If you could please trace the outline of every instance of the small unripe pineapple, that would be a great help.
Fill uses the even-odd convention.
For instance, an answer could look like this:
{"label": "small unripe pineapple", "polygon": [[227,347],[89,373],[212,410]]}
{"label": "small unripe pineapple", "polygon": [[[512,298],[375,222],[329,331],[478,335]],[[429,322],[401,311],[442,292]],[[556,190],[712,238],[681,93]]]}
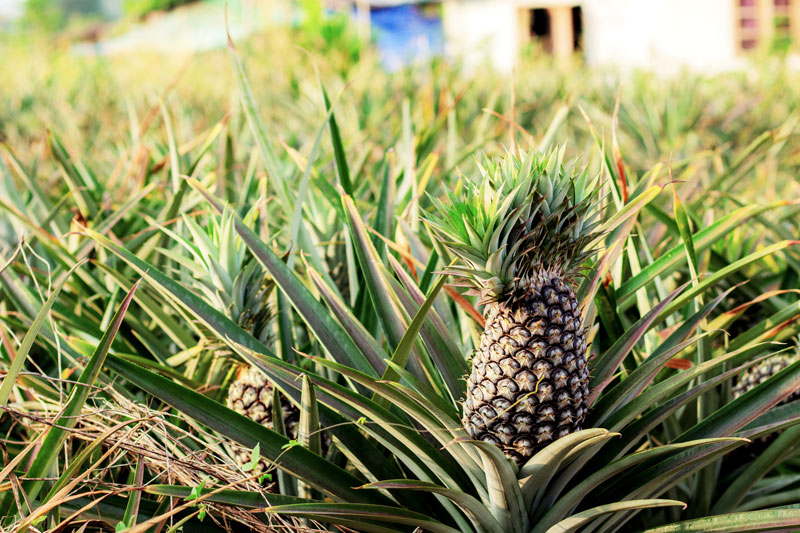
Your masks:
{"label": "small unripe pineapple", "polygon": [[[732,390],[733,397],[737,398],[759,385],[800,358],[800,346],[791,354],[779,354],[768,358],[756,365],[745,370],[738,378]],[[800,391],[796,391],[781,402],[781,405],[800,398]]]}
{"label": "small unripe pineapple", "polygon": [[[733,398],[737,398],[753,389],[800,358],[800,345],[798,345],[793,353],[775,355],[764,360],[758,364],[747,369],[739,375],[732,389]],[[735,450],[730,455],[730,464],[738,466],[756,458],[777,438],[780,432],[773,432]],[[800,399],[800,389],[783,400],[779,405]]]}
{"label": "small unripe pineapple", "polygon": [[[226,212],[219,218],[209,218],[207,226],[202,227],[189,217],[184,218],[187,228],[192,235],[192,241],[184,241],[197,262],[203,266],[192,272],[194,286],[199,288],[202,295],[208,302],[225,313],[231,320],[264,344],[270,345],[273,316],[269,302],[275,284],[263,267],[252,257],[235,231],[233,213]],[[273,388],[266,376],[255,368],[243,365],[228,390],[226,402],[230,408],[269,428],[273,428],[272,412]],[[296,438],[299,410],[291,404],[289,400],[281,396],[283,423],[289,438]],[[213,336],[202,340],[206,348],[218,354],[229,353],[226,344]],[[241,466],[250,462],[251,451],[234,443],[233,448],[234,457]],[[268,467],[263,459],[252,473],[260,475]]]}
{"label": "small unripe pineapple", "polygon": [[[274,396],[272,385],[257,368],[251,366],[244,369],[229,388],[227,399],[227,406],[237,412],[269,428],[273,429],[273,419],[272,404]],[[299,420],[299,409],[281,395],[281,411],[283,415],[283,423],[288,437],[294,440],[297,436],[297,427]],[[251,451],[241,447],[236,447],[234,452],[236,461],[242,465],[247,464],[250,460]],[[256,475],[262,474],[266,468],[266,464],[262,459],[252,473]]]}

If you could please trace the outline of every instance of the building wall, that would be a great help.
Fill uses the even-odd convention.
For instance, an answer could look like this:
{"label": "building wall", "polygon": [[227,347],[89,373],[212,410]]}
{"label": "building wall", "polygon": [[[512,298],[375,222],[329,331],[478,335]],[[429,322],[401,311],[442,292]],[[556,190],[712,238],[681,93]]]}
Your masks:
{"label": "building wall", "polygon": [[0,21],[15,20],[23,14],[24,10],[25,0],[0,0]]}
{"label": "building wall", "polygon": [[705,71],[735,68],[739,63],[735,46],[735,21],[734,2],[729,0],[584,0],[582,7],[584,18],[584,52],[588,63],[593,64],[673,70],[683,67]]}
{"label": "building wall", "polygon": [[512,0],[448,0],[443,3],[443,25],[445,36],[445,49],[448,56],[460,58],[468,70],[475,70],[487,64],[501,72],[510,73],[517,59],[520,46],[518,31],[517,4]]}
{"label": "building wall", "polygon": [[583,49],[588,64],[647,68],[662,71],[672,71],[684,67],[706,71],[736,68],[739,64],[735,49],[734,0],[575,0],[571,2],[562,0],[446,0],[443,9],[447,55],[462,58],[468,69],[475,69],[487,62],[500,72],[510,72],[518,58],[522,41],[519,34],[519,10],[523,8],[551,7],[557,5],[581,5],[583,17]]}

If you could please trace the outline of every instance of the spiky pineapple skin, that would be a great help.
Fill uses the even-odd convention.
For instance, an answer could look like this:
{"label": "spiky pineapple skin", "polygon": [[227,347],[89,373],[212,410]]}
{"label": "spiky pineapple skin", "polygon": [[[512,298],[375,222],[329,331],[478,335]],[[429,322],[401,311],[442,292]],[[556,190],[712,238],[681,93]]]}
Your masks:
{"label": "spiky pineapple skin", "polygon": [[589,377],[586,358],[585,333],[579,308],[573,289],[558,274],[545,271],[533,276],[517,289],[514,299],[489,303],[484,312],[486,321],[479,348],[473,357],[471,374],[468,379],[463,418],[464,427],[472,438],[494,443],[518,464],[522,464],[543,447],[557,439],[579,430],[585,416]]}
{"label": "spiky pineapple skin", "polygon": [[[768,358],[754,366],[747,369],[739,375],[732,389],[733,399],[737,398],[764,382],[772,376],[797,360],[800,355],[800,348],[793,354],[779,354]],[[731,468],[735,468],[759,457],[774,440],[779,436],[781,432],[774,432],[762,437],[755,439],[750,443],[735,450],[730,454],[728,460],[732,464]],[[800,399],[800,389],[783,400],[779,405]]]}
{"label": "spiky pineapple skin", "polygon": [[[800,354],[779,354],[768,358],[756,365],[742,372],[732,390],[734,399],[746,393],[762,383],[797,360]],[[780,405],[799,399],[800,399],[800,391],[796,391],[782,401]]]}
{"label": "spiky pineapple skin", "polygon": [[[273,388],[271,384],[256,368],[251,366],[246,369],[230,386],[228,394],[228,407],[265,426],[272,427],[272,412]],[[281,405],[284,416],[284,424],[288,434],[294,436],[299,418],[299,410],[287,400],[281,396]]]}
{"label": "spiky pineapple skin", "polygon": [[[255,367],[249,366],[231,383],[228,392],[226,406],[266,427],[273,429],[272,405],[273,399],[273,388],[270,382]],[[281,395],[281,405],[286,432],[290,439],[297,438],[297,427],[299,420],[299,409]],[[234,450],[235,460],[241,465],[247,464],[250,460],[251,451],[243,447],[237,446]],[[262,460],[254,470],[252,474],[259,475],[265,471],[267,467],[266,462]]]}

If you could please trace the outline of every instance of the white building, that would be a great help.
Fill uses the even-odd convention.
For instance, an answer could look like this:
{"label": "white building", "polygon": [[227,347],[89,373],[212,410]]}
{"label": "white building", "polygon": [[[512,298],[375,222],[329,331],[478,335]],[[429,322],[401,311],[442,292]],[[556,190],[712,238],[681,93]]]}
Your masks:
{"label": "white building", "polygon": [[25,5],[25,0],[0,0],[0,23],[16,20],[22,15]]}
{"label": "white building", "polygon": [[524,44],[531,39],[539,39],[555,57],[568,57],[578,49],[589,64],[669,70],[685,67],[705,71],[727,70],[739,67],[749,51],[766,47],[786,46],[790,39],[800,43],[800,0],[444,0],[443,19],[448,55],[462,57],[469,67],[488,61],[498,70],[507,72],[512,69]]}

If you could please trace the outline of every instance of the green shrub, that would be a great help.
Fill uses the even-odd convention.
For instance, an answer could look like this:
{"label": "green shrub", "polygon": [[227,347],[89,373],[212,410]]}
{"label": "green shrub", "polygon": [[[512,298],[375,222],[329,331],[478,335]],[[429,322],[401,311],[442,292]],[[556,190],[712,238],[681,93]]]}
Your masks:
{"label": "green shrub", "polygon": [[129,16],[135,16],[140,17],[154,11],[162,11],[172,9],[180,5],[191,3],[197,0],[124,0],[123,6],[125,14]]}

